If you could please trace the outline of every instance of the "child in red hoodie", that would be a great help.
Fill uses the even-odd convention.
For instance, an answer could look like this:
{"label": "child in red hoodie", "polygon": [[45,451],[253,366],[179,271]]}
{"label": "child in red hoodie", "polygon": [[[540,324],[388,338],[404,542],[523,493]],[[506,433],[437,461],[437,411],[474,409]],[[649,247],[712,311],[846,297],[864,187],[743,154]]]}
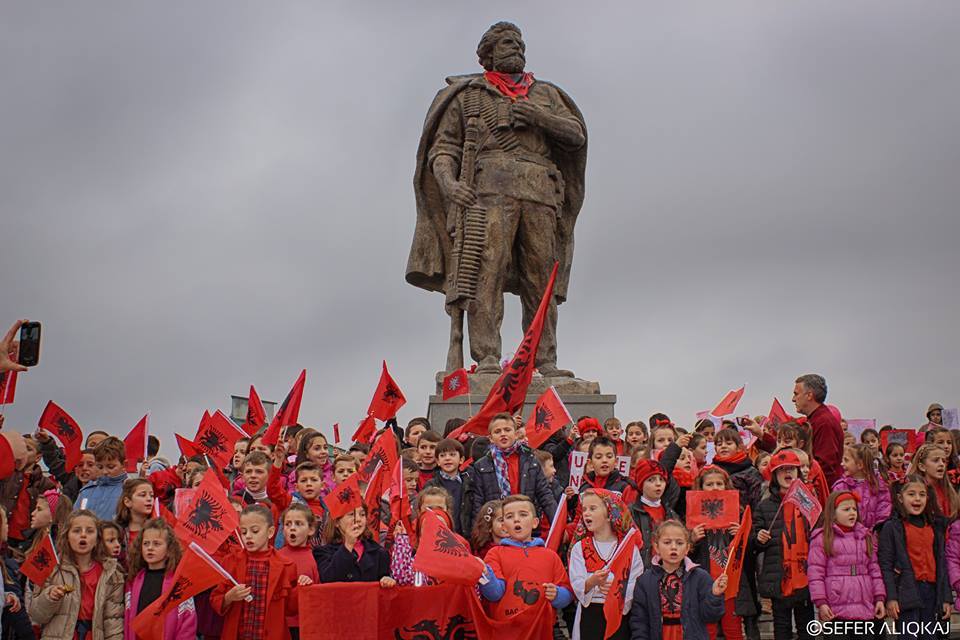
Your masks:
{"label": "child in red hoodie", "polygon": [[225,619],[221,636],[225,640],[287,640],[291,637],[287,623],[287,616],[297,614],[297,570],[293,562],[281,556],[270,544],[276,528],[269,508],[259,503],[245,507],[240,515],[240,529],[245,552],[224,557],[224,568],[240,583],[236,585],[226,581],[215,587],[210,597],[212,609]]}

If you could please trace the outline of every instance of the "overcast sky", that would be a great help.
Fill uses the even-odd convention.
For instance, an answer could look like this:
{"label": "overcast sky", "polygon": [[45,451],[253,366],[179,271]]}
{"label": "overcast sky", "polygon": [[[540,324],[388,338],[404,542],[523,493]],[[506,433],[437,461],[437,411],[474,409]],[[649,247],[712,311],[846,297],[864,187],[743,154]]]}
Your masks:
{"label": "overcast sky", "polygon": [[[309,371],[300,421],[328,432],[335,421],[351,427],[364,415],[384,357],[409,401],[400,420],[424,413],[435,374],[445,363],[448,324],[440,296],[408,286],[403,277],[415,216],[412,182],[416,147],[426,109],[447,75],[477,71],[475,45],[490,23],[507,18],[523,27],[529,70],[566,88],[585,113],[590,139],[585,203],[578,222],[569,301],[559,309],[559,364],[618,396],[617,415],[630,420],[663,410],[683,425],[733,387],[748,383],[742,408],[765,414],[775,393],[787,406],[796,374],[820,371],[843,414],[916,427],[930,402],[959,405],[960,184],[960,5],[948,2],[835,2],[612,3],[486,2],[194,3],[6,3],[0,23],[0,166],[2,322],[24,316],[44,322],[43,363],[21,379],[16,404],[7,409],[7,428],[33,429],[46,401],[54,398],[84,426],[125,434],[147,409],[169,455],[174,430],[192,437],[204,408],[224,408],[254,382],[263,398],[280,401],[302,367]],[[518,300],[510,296],[503,334],[506,356],[520,340]]]}

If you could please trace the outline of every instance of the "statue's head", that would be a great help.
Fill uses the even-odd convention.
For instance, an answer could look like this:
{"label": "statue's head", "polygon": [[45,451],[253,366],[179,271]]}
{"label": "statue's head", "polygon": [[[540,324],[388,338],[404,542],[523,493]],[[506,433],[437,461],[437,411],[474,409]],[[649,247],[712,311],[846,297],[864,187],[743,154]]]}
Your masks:
{"label": "statue's head", "polygon": [[477,51],[480,64],[487,70],[514,74],[523,72],[525,65],[525,47],[520,29],[514,24],[507,22],[498,22],[490,27],[481,38]]}

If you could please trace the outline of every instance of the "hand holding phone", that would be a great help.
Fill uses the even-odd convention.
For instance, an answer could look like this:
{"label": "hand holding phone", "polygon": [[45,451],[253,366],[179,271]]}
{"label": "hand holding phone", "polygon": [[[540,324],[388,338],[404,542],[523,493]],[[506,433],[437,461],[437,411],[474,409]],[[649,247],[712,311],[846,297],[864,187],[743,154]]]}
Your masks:
{"label": "hand holding phone", "polygon": [[19,363],[19,342],[14,339],[23,324],[27,323],[27,320],[17,320],[10,328],[0,342],[0,373],[10,371],[25,372],[27,367]]}

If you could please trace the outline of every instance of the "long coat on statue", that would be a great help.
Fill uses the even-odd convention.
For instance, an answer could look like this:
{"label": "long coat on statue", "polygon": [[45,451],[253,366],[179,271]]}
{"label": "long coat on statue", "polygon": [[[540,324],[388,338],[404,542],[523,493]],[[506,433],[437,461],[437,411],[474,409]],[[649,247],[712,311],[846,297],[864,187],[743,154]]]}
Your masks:
{"label": "long coat on statue", "polygon": [[[448,86],[437,93],[427,114],[417,153],[417,164],[414,181],[417,209],[416,227],[406,269],[406,279],[408,283],[429,291],[445,292],[448,260],[453,250],[453,242],[446,230],[447,204],[429,165],[428,155],[442,117],[452,100],[474,82],[485,82],[481,73],[446,78]],[[551,158],[564,178],[564,198],[557,224],[557,246],[560,263],[554,293],[558,305],[566,299],[574,246],[574,227],[584,199],[586,155],[586,126],[582,114],[572,99],[560,88],[540,80],[534,82],[547,84],[556,89],[565,105],[581,124],[585,141],[580,148],[570,152],[551,140]],[[505,291],[519,295],[519,275],[512,263],[506,279]]]}

